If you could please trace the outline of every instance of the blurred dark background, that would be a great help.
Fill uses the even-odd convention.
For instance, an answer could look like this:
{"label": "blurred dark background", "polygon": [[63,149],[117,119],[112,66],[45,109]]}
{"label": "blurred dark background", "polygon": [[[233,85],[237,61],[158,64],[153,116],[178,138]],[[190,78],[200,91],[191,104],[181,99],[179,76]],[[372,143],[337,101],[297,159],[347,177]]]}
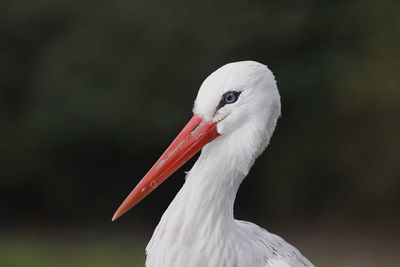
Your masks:
{"label": "blurred dark background", "polygon": [[236,217],[254,222],[281,236],[296,246],[318,266],[399,266],[400,212],[400,1],[293,1],[234,0],[226,1],[131,1],[1,0],[0,9],[0,266],[143,266],[145,246],[160,217],[183,183],[185,170],[189,170],[194,161],[189,163],[133,210],[116,222],[111,223],[111,217],[117,207],[191,116],[191,108],[202,80],[215,69],[229,62],[250,59],[267,64],[275,74],[282,97],[282,117],[269,147],[259,159],[240,189],[235,208]]}

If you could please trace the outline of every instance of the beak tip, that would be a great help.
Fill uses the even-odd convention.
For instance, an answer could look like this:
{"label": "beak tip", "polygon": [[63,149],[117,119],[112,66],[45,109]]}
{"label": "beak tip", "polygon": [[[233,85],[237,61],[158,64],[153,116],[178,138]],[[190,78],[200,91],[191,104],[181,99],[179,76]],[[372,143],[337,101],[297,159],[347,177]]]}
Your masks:
{"label": "beak tip", "polygon": [[111,220],[112,222],[118,219],[120,216],[117,211],[113,216]]}

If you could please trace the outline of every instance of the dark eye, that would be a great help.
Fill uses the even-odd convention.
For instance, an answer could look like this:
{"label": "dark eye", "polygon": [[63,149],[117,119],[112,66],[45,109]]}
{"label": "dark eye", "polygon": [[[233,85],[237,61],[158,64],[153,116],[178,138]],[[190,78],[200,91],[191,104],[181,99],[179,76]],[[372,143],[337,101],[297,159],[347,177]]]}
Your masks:
{"label": "dark eye", "polygon": [[241,92],[233,91],[229,91],[225,93],[224,93],[221,100],[216,109],[217,110],[221,108],[226,104],[231,104],[237,101]]}
{"label": "dark eye", "polygon": [[222,97],[224,97],[224,101],[226,104],[230,104],[236,102],[237,98],[238,94],[237,96],[234,92],[228,92]]}

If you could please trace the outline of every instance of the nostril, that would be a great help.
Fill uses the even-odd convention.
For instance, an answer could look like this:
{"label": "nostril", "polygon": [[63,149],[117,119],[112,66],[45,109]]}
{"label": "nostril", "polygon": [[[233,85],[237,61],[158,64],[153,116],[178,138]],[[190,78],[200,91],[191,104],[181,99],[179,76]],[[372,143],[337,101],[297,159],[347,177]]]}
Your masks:
{"label": "nostril", "polygon": [[191,133],[192,133],[197,129],[200,124],[200,123],[201,122],[197,123],[191,131]]}

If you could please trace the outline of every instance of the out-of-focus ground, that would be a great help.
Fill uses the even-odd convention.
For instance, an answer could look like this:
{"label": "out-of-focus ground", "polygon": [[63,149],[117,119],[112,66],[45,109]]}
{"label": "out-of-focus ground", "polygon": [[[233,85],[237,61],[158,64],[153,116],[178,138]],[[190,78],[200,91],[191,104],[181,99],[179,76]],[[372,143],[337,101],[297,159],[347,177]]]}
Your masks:
{"label": "out-of-focus ground", "polygon": [[[0,255],[0,266],[25,266],[34,267],[49,266],[100,267],[117,266],[126,267],[144,266],[145,256],[145,247],[152,232],[144,226],[131,227],[115,232],[111,222],[107,229],[75,229],[50,227],[46,228],[25,228],[15,229],[11,232],[1,232]],[[280,235],[295,246],[317,266],[334,267],[394,267],[400,266],[400,245],[398,241],[400,237],[400,232],[395,221],[388,222],[368,228],[366,224],[353,222],[351,225],[342,221],[318,222],[312,225],[292,222],[275,223],[268,227],[272,232]]]}

